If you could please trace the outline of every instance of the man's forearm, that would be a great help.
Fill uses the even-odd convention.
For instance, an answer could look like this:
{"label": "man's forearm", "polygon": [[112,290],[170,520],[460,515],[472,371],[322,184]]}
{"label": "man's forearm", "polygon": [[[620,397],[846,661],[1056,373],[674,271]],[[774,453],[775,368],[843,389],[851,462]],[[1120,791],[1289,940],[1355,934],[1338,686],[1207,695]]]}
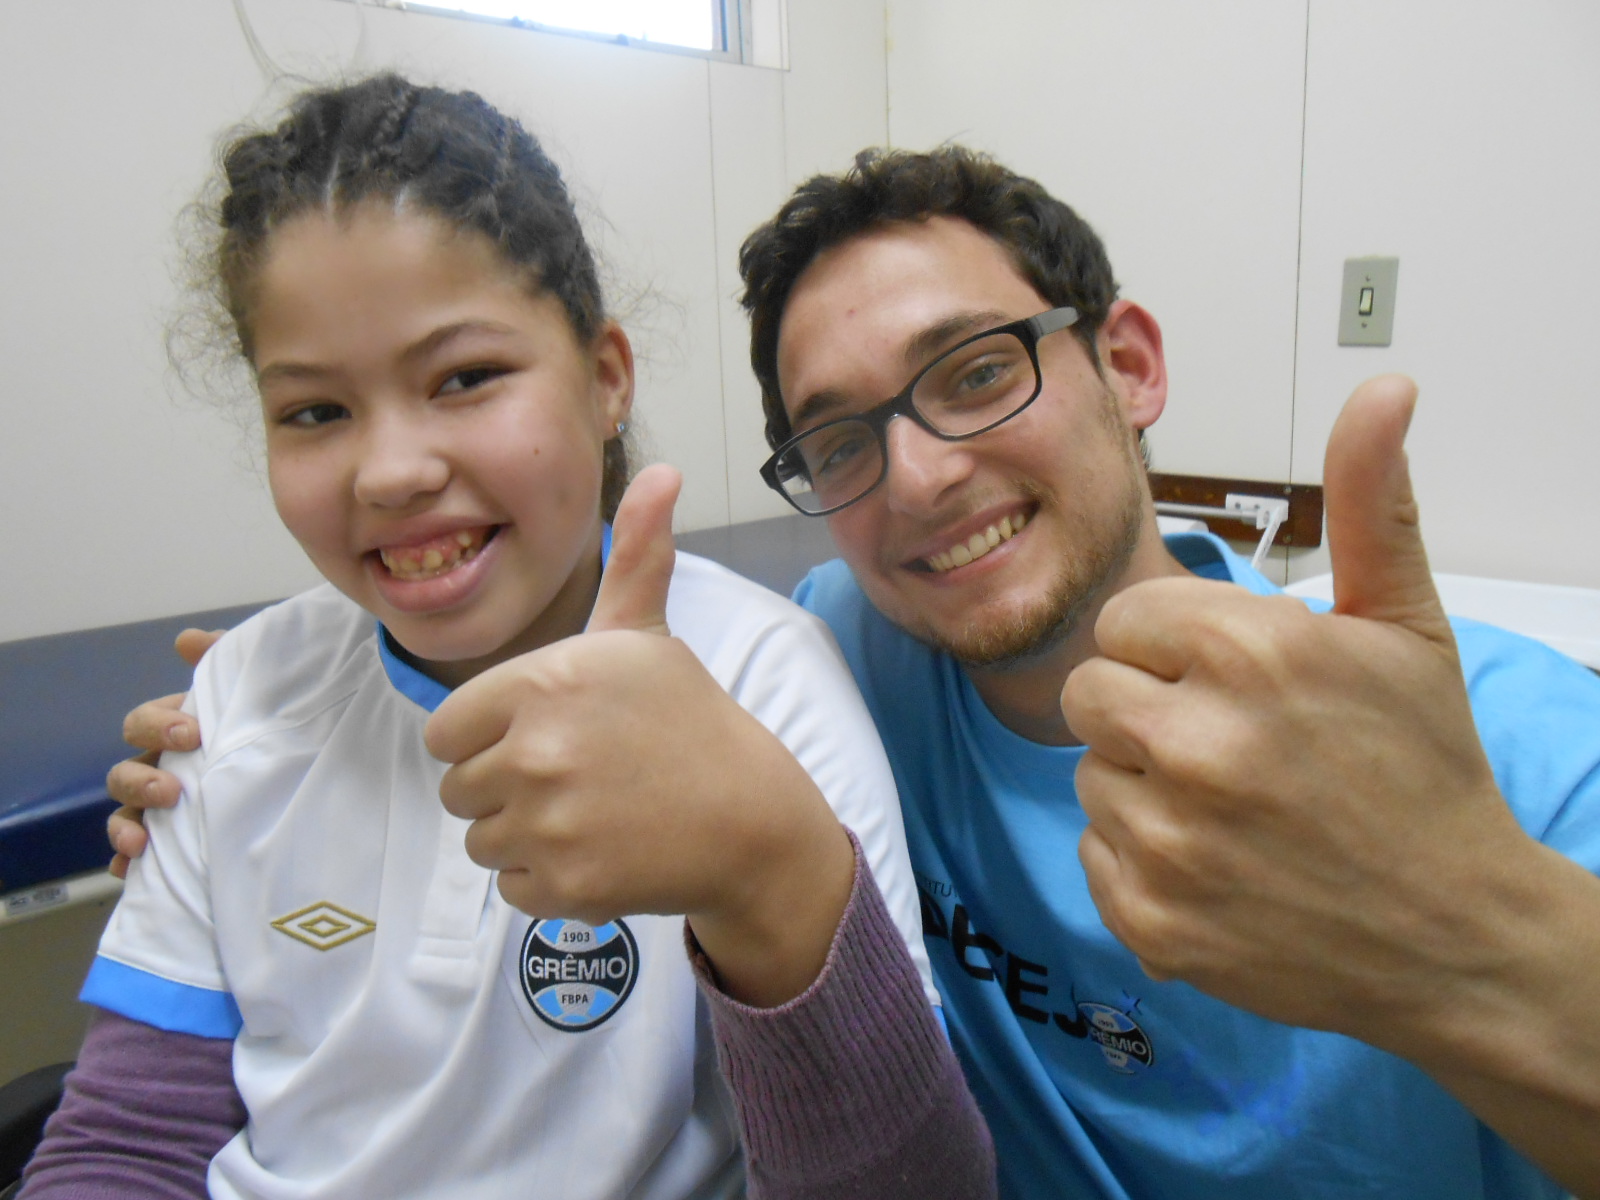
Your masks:
{"label": "man's forearm", "polygon": [[1600,1200],[1600,879],[1555,851],[1541,846],[1531,858],[1534,870],[1508,872],[1494,895],[1463,897],[1463,902],[1486,914],[1490,928],[1482,941],[1481,972],[1463,973],[1454,986],[1442,986],[1437,1016],[1409,1032],[1402,1030],[1397,1050],[1428,1072],[1492,1128],[1582,1200]]}

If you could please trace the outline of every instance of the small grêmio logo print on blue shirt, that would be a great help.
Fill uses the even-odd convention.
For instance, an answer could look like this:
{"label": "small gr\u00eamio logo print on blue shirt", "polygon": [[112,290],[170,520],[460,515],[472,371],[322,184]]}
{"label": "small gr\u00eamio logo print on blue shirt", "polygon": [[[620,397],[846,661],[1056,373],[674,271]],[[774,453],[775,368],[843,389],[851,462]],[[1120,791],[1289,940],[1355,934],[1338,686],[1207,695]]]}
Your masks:
{"label": "small gr\u00eamio logo print on blue shirt", "polygon": [[604,1023],[624,1004],[637,978],[639,957],[636,939],[622,919],[595,927],[573,919],[547,918],[532,922],[522,943],[519,974],[522,990],[536,1015],[553,1028],[567,1032],[583,1032]]}

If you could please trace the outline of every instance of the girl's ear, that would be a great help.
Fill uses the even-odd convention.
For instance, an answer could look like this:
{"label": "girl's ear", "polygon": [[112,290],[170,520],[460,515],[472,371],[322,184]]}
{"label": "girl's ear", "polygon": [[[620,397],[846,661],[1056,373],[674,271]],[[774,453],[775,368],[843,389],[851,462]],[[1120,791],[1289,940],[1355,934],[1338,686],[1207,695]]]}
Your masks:
{"label": "girl's ear", "polygon": [[635,382],[635,370],[632,348],[626,334],[615,321],[607,320],[592,344],[593,384],[597,415],[604,439],[614,436],[619,425],[627,420],[631,411]]}
{"label": "girl's ear", "polygon": [[1098,332],[1098,348],[1102,363],[1120,385],[1117,389],[1124,416],[1133,428],[1143,430],[1153,424],[1164,409],[1167,390],[1167,380],[1161,332],[1154,316],[1132,301],[1120,300],[1114,303],[1107,318]]}

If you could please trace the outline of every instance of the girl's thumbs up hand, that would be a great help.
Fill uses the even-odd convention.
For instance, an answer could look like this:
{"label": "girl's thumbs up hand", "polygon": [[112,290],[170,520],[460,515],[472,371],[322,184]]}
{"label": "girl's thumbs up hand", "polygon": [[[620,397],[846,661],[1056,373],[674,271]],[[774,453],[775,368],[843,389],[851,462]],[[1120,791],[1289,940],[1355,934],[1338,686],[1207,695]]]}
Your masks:
{"label": "girl's thumbs up hand", "polygon": [[500,872],[498,887],[508,902],[533,915],[571,917],[596,925],[629,914],[684,914],[729,995],[755,1005],[776,1005],[804,991],[821,969],[854,881],[854,849],[819,790],[778,738],[738,705],[681,641],[670,636],[665,609],[676,556],[670,522],[681,479],[670,466],[641,471],[625,495],[614,523],[611,550],[586,632],[502,663],[458,688],[434,713],[425,730],[429,751],[450,766],[440,787],[446,810],[471,822],[465,842],[473,861]]}

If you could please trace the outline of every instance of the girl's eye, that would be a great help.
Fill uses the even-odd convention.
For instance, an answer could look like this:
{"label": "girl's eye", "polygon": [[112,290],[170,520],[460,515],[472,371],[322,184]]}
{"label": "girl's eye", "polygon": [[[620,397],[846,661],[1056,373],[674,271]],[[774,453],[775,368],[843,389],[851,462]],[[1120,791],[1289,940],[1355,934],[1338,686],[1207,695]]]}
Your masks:
{"label": "girl's eye", "polygon": [[350,412],[344,406],[329,402],[320,402],[306,405],[288,412],[280,417],[279,423],[288,426],[304,428],[312,428],[348,418]]}
{"label": "girl's eye", "polygon": [[476,388],[505,373],[504,369],[492,367],[473,367],[458,371],[447,378],[440,389],[440,394],[448,394],[466,392]]}

